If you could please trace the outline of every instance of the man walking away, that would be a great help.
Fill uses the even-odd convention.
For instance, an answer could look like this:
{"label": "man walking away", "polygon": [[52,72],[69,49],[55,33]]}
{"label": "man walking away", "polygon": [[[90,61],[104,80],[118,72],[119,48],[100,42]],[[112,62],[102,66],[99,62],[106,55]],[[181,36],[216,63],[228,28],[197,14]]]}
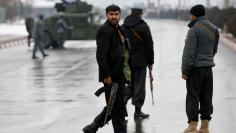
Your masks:
{"label": "man walking away", "polygon": [[43,21],[44,17],[43,15],[39,15],[37,20],[36,21],[34,25],[33,35],[35,43],[33,49],[33,54],[32,59],[38,59],[38,57],[36,55],[37,50],[39,49],[41,52],[43,56],[43,58],[44,58],[49,55],[45,53],[43,49],[43,34],[44,30]]}
{"label": "man walking away", "polygon": [[[112,120],[113,130],[114,128],[114,133],[127,133],[126,128],[125,117],[127,113],[124,100],[124,95],[125,83],[131,79],[131,73],[129,65],[129,47],[126,41],[126,37],[120,28],[119,23],[121,12],[120,7],[115,5],[111,5],[106,8],[106,14],[107,20],[99,29],[96,37],[97,49],[96,53],[97,61],[99,68],[99,82],[103,82],[104,86],[111,87],[113,83],[118,83],[118,88],[116,94],[116,98],[111,113],[107,118],[106,115],[107,108],[105,107],[101,113],[97,116],[91,124],[84,127],[83,129],[84,133],[96,133],[99,127],[104,127],[105,117],[107,121]],[[109,99],[110,92],[109,90],[105,92],[106,100],[108,103]]]}
{"label": "man walking away", "polygon": [[[190,12],[192,21],[188,25],[190,29],[189,30],[185,42],[185,46],[183,51],[182,64],[182,77],[186,82],[187,91],[186,104],[186,111],[188,119],[189,126],[183,133],[197,133],[198,117],[200,113],[201,121],[201,126],[198,133],[210,133],[208,128],[211,117],[213,110],[212,100],[213,92],[213,80],[212,67],[215,66],[214,57],[217,52],[219,36],[219,32],[216,26],[215,26],[209,21],[205,17],[205,7],[202,5],[196,5],[191,8]],[[200,108],[198,107],[200,103]]]}
{"label": "man walking away", "polygon": [[141,111],[141,109],[144,103],[146,94],[145,88],[146,76],[147,67],[152,70],[152,67],[154,63],[154,53],[152,36],[149,27],[146,22],[142,19],[143,10],[138,8],[135,8],[131,9],[131,13],[132,14],[125,18],[124,23],[122,26],[130,41],[131,47],[131,70],[132,75],[131,84],[128,85],[128,89],[126,90],[127,94],[126,99],[126,104],[128,100],[128,99],[132,97],[132,103],[135,107],[134,119],[135,118],[145,118],[149,117],[149,114],[146,114]]}

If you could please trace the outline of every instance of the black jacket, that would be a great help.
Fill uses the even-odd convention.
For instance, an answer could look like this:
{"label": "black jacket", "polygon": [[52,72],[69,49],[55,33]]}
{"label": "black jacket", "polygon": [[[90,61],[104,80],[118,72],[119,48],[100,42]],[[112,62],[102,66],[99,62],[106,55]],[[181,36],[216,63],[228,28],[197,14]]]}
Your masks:
{"label": "black jacket", "polygon": [[[127,17],[126,17],[122,26],[123,31],[125,32],[130,41],[131,47],[131,60],[130,58],[131,63],[131,67],[145,67],[145,66],[154,64],[154,53],[152,36],[150,31],[149,27],[145,21],[138,17],[131,15]],[[142,39],[142,41],[139,40],[130,29],[130,28],[134,29],[134,30]]]}
{"label": "black jacket", "polygon": [[[96,40],[97,48],[96,55],[97,61],[99,68],[99,81],[103,83],[103,79],[108,76],[111,76],[112,80],[115,82],[120,80],[122,76],[124,76],[123,72],[124,60],[124,55],[123,46],[118,32],[116,27],[110,23],[109,22],[105,22],[99,29],[97,33]],[[128,48],[127,44],[126,42],[126,48]],[[120,26],[118,26],[118,27],[121,31]]]}

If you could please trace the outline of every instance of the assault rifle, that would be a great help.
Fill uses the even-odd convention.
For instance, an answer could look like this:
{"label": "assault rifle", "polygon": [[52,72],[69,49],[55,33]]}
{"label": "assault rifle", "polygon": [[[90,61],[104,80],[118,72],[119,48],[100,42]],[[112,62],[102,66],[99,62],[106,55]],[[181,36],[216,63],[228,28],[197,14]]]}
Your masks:
{"label": "assault rifle", "polygon": [[150,85],[151,93],[152,99],[152,103],[154,107],[154,103],[153,92],[153,78],[152,71],[149,67],[149,71]]}
{"label": "assault rifle", "polygon": [[113,83],[111,87],[107,87],[105,86],[99,89],[95,92],[95,95],[98,96],[102,93],[109,90],[110,88],[110,93],[106,109],[106,113],[104,121],[104,126],[106,123],[108,122],[106,122],[109,115],[111,115],[111,114],[113,107],[116,97],[117,90],[119,85],[118,83]]}

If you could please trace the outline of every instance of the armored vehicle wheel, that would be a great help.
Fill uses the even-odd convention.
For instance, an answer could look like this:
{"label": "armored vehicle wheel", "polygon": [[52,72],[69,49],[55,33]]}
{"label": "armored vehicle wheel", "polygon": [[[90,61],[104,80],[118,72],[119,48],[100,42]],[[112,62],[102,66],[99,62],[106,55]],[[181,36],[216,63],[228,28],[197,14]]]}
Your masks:
{"label": "armored vehicle wheel", "polygon": [[43,46],[46,50],[47,49],[51,47],[55,49],[59,48],[58,47],[57,41],[54,40],[51,33],[47,30],[44,31]]}

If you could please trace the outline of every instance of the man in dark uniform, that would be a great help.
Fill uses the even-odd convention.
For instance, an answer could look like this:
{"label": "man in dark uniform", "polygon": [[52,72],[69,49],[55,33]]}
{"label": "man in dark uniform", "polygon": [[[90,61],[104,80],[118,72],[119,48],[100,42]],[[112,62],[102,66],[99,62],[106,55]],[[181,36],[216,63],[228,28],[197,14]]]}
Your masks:
{"label": "man in dark uniform", "polygon": [[56,23],[55,28],[57,42],[59,46],[59,48],[63,49],[65,48],[64,45],[66,38],[66,33],[68,30],[72,30],[74,28],[72,27],[67,25],[67,24],[64,18],[64,14],[62,12],[60,13],[59,14],[59,18]]}
{"label": "man in dark uniform", "polygon": [[[121,30],[119,23],[121,12],[119,7],[115,5],[111,5],[106,8],[106,12],[107,20],[100,28],[97,33],[96,40],[97,46],[97,50],[96,55],[99,68],[99,82],[103,82],[104,86],[110,86],[114,83],[118,83],[119,85],[116,96],[115,102],[110,116],[109,115],[107,121],[112,120],[113,127],[114,129],[114,133],[127,133],[126,128],[125,117],[127,113],[124,100],[124,93],[125,83],[131,79],[131,73],[129,65],[129,47],[124,34]],[[104,127],[104,120],[106,112],[106,106],[101,113],[97,116],[91,124],[83,128],[84,133],[96,133],[99,127]],[[108,101],[110,92],[105,92],[106,97],[106,101]]]}
{"label": "man in dark uniform", "polygon": [[38,57],[36,55],[37,50],[39,49],[41,52],[43,56],[43,58],[44,58],[49,55],[45,53],[43,49],[43,41],[44,27],[43,23],[44,17],[43,15],[39,15],[37,20],[36,21],[34,25],[33,34],[35,45],[34,43],[33,52],[32,59],[38,59]]}
{"label": "man in dark uniform", "polygon": [[205,7],[202,5],[196,5],[191,8],[190,12],[192,21],[188,25],[190,29],[189,30],[185,41],[185,45],[183,53],[182,62],[182,77],[186,82],[187,89],[186,106],[186,114],[187,112],[189,126],[183,133],[197,133],[198,118],[199,114],[201,115],[201,125],[200,129],[198,133],[209,133],[208,125],[211,119],[211,115],[213,112],[212,98],[213,94],[213,80],[212,67],[215,66],[214,57],[217,52],[219,36],[218,28],[205,18]]}
{"label": "man in dark uniform", "polygon": [[33,27],[34,23],[34,18],[30,17],[27,17],[25,21],[26,29],[28,33],[28,38],[27,36],[28,40],[28,47],[30,47],[30,43],[32,36]]}
{"label": "man in dark uniform", "polygon": [[152,36],[149,27],[146,22],[142,19],[143,11],[143,10],[138,8],[135,8],[131,9],[131,13],[132,14],[125,18],[124,23],[122,26],[122,28],[126,34],[130,41],[131,47],[131,58],[130,56],[131,64],[131,69],[132,73],[131,84],[128,85],[126,92],[127,92],[126,102],[127,104],[128,99],[132,97],[132,103],[135,107],[134,119],[135,118],[145,118],[149,117],[149,114],[146,114],[141,111],[141,109],[144,103],[145,99],[145,94],[146,96],[145,89],[146,76],[147,66],[151,70],[154,63],[154,53]]}

